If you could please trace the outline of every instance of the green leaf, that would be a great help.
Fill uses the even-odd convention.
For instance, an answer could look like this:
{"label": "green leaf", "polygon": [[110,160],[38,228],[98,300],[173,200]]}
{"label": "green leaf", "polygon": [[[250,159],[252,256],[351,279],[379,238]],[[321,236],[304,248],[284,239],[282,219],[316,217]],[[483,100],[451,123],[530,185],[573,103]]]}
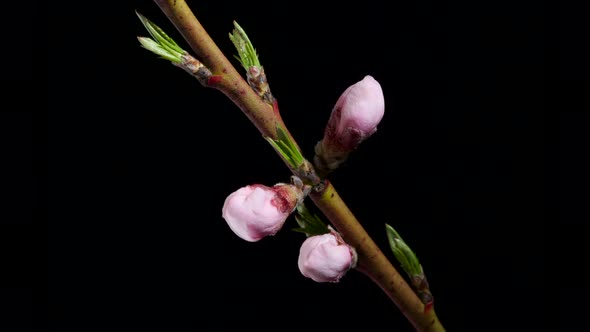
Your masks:
{"label": "green leaf", "polygon": [[392,226],[386,224],[386,231],[390,246],[393,253],[396,258],[400,263],[401,267],[411,276],[423,274],[422,268],[415,254],[403,240],[399,234],[394,230]]}
{"label": "green leaf", "polygon": [[236,48],[238,52],[239,57],[236,57],[240,62],[243,67],[247,70],[251,67],[256,66],[261,67],[256,51],[244,30],[240,27],[236,21],[234,21],[234,27],[233,31],[229,35],[230,39]]}
{"label": "green leaf", "polygon": [[303,156],[293,141],[289,137],[285,131],[284,131],[278,124],[276,128],[277,132],[277,138],[276,140],[269,137],[264,137],[289,163],[293,168],[297,169],[303,164],[304,160]]}
{"label": "green leaf", "polygon": [[300,203],[296,209],[295,219],[300,227],[298,228],[293,228],[294,231],[303,233],[309,236],[325,234],[330,232],[330,230],[326,224],[315,214],[312,214],[303,203]]}
{"label": "green leaf", "polygon": [[164,49],[155,41],[149,38],[145,37],[138,37],[138,39],[143,48],[144,48],[167,60],[174,62],[179,62],[177,57],[170,53]]}
{"label": "green leaf", "polygon": [[294,163],[289,154],[286,152],[284,148],[284,144],[282,144],[278,141],[273,140],[272,138],[268,137],[263,137],[273,146],[276,151],[278,151],[281,155],[289,164],[293,165]]}
{"label": "green leaf", "polygon": [[[183,49],[179,47],[175,41],[171,38],[160,28],[144,16],[136,11],[136,13],[142,23],[150,35],[153,39],[153,41],[159,45],[159,49],[154,47],[151,45],[147,45],[151,48],[146,47],[143,42],[142,44],[145,48],[169,60],[175,62],[182,62],[182,56],[187,53]],[[165,52],[166,56],[161,55]]]}
{"label": "green leaf", "polygon": [[[285,147],[291,151],[295,152],[297,151],[296,147],[287,134],[280,126],[277,126],[276,130],[278,139],[282,142],[284,142]],[[293,157],[297,158],[297,155]]]}
{"label": "green leaf", "polygon": [[291,158],[294,162],[296,167],[298,167],[302,164],[304,160],[303,156],[295,144],[289,137],[282,127],[277,125],[277,136],[280,141],[284,144],[285,149],[289,151]]}

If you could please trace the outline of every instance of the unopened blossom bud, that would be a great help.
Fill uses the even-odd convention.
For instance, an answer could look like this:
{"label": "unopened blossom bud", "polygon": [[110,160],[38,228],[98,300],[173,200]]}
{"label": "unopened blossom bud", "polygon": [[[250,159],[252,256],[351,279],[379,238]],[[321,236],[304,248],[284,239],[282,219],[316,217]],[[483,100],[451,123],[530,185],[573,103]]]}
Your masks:
{"label": "unopened blossom bud", "polygon": [[222,216],[225,220],[233,232],[241,238],[250,242],[254,242],[258,241],[264,237],[274,235],[281,229],[288,216],[293,212],[303,196],[302,190],[293,185],[289,184],[280,183],[270,187],[259,184],[245,186],[239,189],[228,196],[225,201],[222,210]]}
{"label": "unopened blossom bud", "polygon": [[320,235],[309,236],[301,245],[298,261],[298,266],[301,273],[306,277],[318,282],[338,282],[356,263],[356,255],[354,249],[343,241],[341,237],[335,232],[331,232]]}
{"label": "unopened blossom bud", "polygon": [[384,96],[380,85],[372,76],[367,75],[360,81],[347,88],[338,99],[332,111],[325,130],[323,139],[316,144],[315,150],[316,154],[315,159],[316,166],[325,171],[335,170],[362,142],[375,133],[384,113]]}

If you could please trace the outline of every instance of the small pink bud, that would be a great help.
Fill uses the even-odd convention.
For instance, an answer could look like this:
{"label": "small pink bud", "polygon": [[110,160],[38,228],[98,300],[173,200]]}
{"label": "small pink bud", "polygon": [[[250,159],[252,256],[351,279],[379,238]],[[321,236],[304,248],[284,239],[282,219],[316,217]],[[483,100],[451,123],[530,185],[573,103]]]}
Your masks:
{"label": "small pink bud", "polygon": [[365,140],[377,131],[377,127],[384,115],[384,96],[380,85],[371,75],[366,75],[362,80],[350,86],[341,94],[332,111],[324,132],[324,137],[316,146],[316,165],[322,170],[332,170],[336,168]]}
{"label": "small pink bud", "polygon": [[271,187],[259,184],[245,186],[239,189],[228,196],[225,201],[222,210],[222,216],[228,224],[232,231],[241,238],[247,241],[254,242],[258,241],[266,236],[275,235],[282,227],[286,219],[294,210],[302,197],[302,191],[295,186],[290,184],[279,183]]}
{"label": "small pink bud", "polygon": [[367,75],[360,81],[347,88],[338,99],[332,111],[326,130],[325,134],[328,140],[334,140],[346,150],[353,150],[363,141],[374,133],[384,114],[384,96],[380,85],[372,76]]}
{"label": "small pink bud", "polygon": [[356,256],[352,247],[345,243],[337,233],[332,232],[324,234],[308,237],[301,245],[298,261],[299,271],[306,277],[318,282],[338,282],[356,263]]}

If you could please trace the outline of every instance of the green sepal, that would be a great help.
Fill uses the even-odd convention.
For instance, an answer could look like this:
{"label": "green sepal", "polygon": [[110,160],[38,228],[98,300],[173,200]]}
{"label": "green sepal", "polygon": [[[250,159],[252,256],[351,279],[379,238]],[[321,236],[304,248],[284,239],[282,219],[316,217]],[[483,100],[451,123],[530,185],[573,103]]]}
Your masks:
{"label": "green sepal", "polygon": [[182,62],[182,56],[187,53],[171,38],[160,28],[144,16],[136,11],[136,13],[142,23],[152,38],[154,40],[144,37],[140,37],[138,38],[143,47],[160,56],[170,61],[179,63]]}
{"label": "green sepal", "polygon": [[291,166],[295,169],[299,168],[304,162],[304,158],[303,156],[295,144],[281,127],[277,125],[277,139],[273,139],[265,136],[265,138],[283,157]]}
{"label": "green sepal", "polygon": [[405,272],[411,276],[422,275],[423,271],[418,259],[413,251],[409,247],[397,232],[390,225],[386,224],[386,231],[389,242],[390,247],[396,259],[398,260]]}
{"label": "green sepal", "polygon": [[294,231],[306,234],[307,237],[329,233],[331,231],[326,224],[315,214],[308,210],[306,206],[302,202],[297,206],[296,211],[297,212],[294,216],[300,228],[294,228],[293,231]]}

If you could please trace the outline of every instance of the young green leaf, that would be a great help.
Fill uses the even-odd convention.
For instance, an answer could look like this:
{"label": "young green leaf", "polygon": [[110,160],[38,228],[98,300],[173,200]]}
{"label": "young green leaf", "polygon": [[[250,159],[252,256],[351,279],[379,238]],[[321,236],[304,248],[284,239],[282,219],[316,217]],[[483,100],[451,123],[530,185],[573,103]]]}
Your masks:
{"label": "young green leaf", "polygon": [[306,234],[309,238],[309,236],[325,234],[330,232],[328,227],[316,214],[312,214],[303,203],[300,203],[296,209],[295,219],[300,227],[299,228],[295,228],[292,230]]}
{"label": "young green leaf", "polygon": [[229,35],[230,39],[236,48],[238,52],[238,56],[235,57],[238,59],[243,67],[247,70],[251,67],[255,66],[260,67],[261,65],[256,51],[244,30],[240,27],[236,21],[234,21],[234,30]]}
{"label": "young green leaf", "polygon": [[297,169],[303,164],[304,160],[303,156],[293,141],[289,138],[287,134],[278,124],[276,128],[277,132],[277,138],[276,140],[269,137],[264,137],[288,162],[293,168]]}
{"label": "young green leaf", "polygon": [[180,63],[183,55],[188,54],[173,41],[164,31],[137,11],[136,13],[142,23],[152,38],[154,40],[144,37],[137,37],[143,47],[164,58],[173,62]]}
{"label": "young green leaf", "polygon": [[390,246],[391,250],[396,258],[400,263],[402,268],[411,276],[418,275],[423,273],[422,268],[415,254],[410,248],[403,240],[399,234],[394,230],[392,226],[386,224],[386,231]]}

